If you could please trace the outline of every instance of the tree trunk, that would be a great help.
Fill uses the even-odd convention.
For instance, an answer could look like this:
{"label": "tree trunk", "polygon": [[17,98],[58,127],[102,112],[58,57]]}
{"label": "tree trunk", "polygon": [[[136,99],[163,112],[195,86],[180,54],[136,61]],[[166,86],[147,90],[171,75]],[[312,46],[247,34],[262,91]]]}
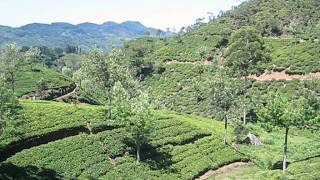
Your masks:
{"label": "tree trunk", "polygon": [[112,108],[111,110],[112,102],[112,98],[111,91],[109,88],[108,93],[108,106],[109,104],[108,111],[108,115],[109,119],[112,119]]}
{"label": "tree trunk", "polygon": [[285,172],[285,170],[287,166],[286,167],[287,159],[287,149],[288,135],[289,128],[287,126],[285,129],[285,136],[284,147],[284,151],[283,166],[283,172]]}
{"label": "tree trunk", "polygon": [[243,107],[243,124],[246,125],[246,113],[247,115],[246,108],[246,101],[247,87],[247,76],[245,76],[244,79],[244,100],[243,104],[244,102]]}
{"label": "tree trunk", "polygon": [[14,73],[9,74],[11,75],[11,83],[13,95],[15,92],[15,86]]}
{"label": "tree trunk", "polygon": [[227,145],[227,122],[228,124],[227,120],[227,116],[225,115],[224,115],[224,144]]}
{"label": "tree trunk", "polygon": [[139,137],[140,139],[139,135],[136,135],[136,156],[137,160],[136,158],[137,162],[138,164],[140,161],[140,141]]}

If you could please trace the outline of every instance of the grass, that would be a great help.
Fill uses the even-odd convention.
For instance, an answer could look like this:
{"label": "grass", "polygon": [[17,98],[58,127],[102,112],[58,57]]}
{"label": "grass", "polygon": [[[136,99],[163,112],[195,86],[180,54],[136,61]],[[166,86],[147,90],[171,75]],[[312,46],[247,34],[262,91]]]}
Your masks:
{"label": "grass", "polygon": [[56,88],[58,87],[70,85],[71,81],[69,78],[53,70],[44,67],[38,66],[35,70],[31,70],[31,68],[27,66],[23,69],[18,71],[16,85],[16,94],[17,96],[21,96],[29,92],[34,91],[37,89],[37,84],[40,80],[42,78],[47,84],[49,89],[50,88]]}

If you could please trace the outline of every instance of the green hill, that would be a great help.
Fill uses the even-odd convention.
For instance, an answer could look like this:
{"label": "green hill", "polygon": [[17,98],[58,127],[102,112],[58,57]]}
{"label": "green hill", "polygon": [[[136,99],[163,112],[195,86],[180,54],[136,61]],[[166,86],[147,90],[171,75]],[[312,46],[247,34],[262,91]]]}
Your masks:
{"label": "green hill", "polygon": [[16,94],[17,96],[21,96],[27,93],[37,90],[38,82],[42,79],[48,87],[49,89],[54,88],[62,87],[63,86],[67,86],[71,84],[71,82],[70,78],[59,73],[51,69],[39,66],[36,70],[32,70],[27,66],[26,68],[22,68],[18,71],[17,75],[16,86]]}
{"label": "green hill", "polygon": [[[155,64],[168,61],[193,62],[208,60],[214,62],[219,61],[223,61],[224,53],[230,44],[229,41],[232,33],[241,28],[246,26],[250,26],[257,30],[265,40],[265,45],[271,54],[272,60],[270,63],[258,65],[260,67],[255,67],[254,72],[273,69],[285,69],[292,65],[290,73],[296,73],[298,74],[319,71],[319,58],[318,54],[320,34],[319,27],[320,22],[319,1],[315,0],[307,0],[309,1],[299,0],[295,1],[277,0],[268,1],[264,0],[251,0],[245,2],[231,10],[221,14],[217,18],[210,22],[191,26],[177,35],[165,38],[156,39],[148,38],[141,38],[127,43],[124,47],[129,57],[139,58],[146,62],[154,62]],[[141,52],[141,55],[132,53],[132,50]]]}

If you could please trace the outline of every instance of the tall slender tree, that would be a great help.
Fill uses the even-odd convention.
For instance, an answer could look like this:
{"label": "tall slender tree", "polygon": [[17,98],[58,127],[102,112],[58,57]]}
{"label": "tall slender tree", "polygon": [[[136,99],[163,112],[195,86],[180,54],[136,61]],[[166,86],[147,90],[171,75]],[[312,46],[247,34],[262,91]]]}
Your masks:
{"label": "tall slender tree", "polygon": [[227,144],[227,139],[228,119],[231,114],[231,108],[236,105],[236,96],[238,92],[238,89],[236,85],[237,83],[235,79],[230,78],[225,70],[221,69],[220,69],[212,79],[210,85],[211,89],[210,96],[211,94],[211,99],[210,104],[212,109],[213,108],[217,110],[214,112],[221,112],[224,123],[224,143]]}
{"label": "tall slender tree", "polygon": [[153,116],[150,108],[149,99],[147,94],[141,91],[133,96],[130,96],[130,93],[127,92],[121,84],[120,82],[117,82],[114,87],[114,91],[115,97],[114,101],[115,105],[115,113],[117,117],[125,126],[128,131],[132,136],[134,143],[136,147],[136,159],[138,164],[141,160],[141,147],[147,140],[148,135],[151,129],[151,120]]}
{"label": "tall slender tree", "polygon": [[27,64],[29,64],[31,68],[31,70],[34,70],[35,65],[39,64],[40,62],[41,64],[41,53],[40,49],[36,47],[34,47],[30,48],[27,52],[26,50],[25,56],[25,60],[27,61]]}
{"label": "tall slender tree", "polygon": [[19,67],[23,62],[23,53],[22,53],[20,48],[14,44],[10,44],[5,46],[1,53],[0,61],[0,65],[4,74],[6,81],[10,84],[12,92],[15,93],[15,90],[16,78]]}
{"label": "tall slender tree", "polygon": [[[246,97],[248,87],[247,82],[248,77],[252,71],[254,67],[258,64],[269,60],[269,56],[265,48],[263,39],[259,33],[254,28],[250,27],[244,27],[233,33],[230,40],[229,45],[225,53],[226,58],[225,59],[225,65],[232,68],[235,74],[242,78],[243,78],[244,100]],[[247,112],[246,103],[244,103],[243,110],[243,121],[246,125],[246,116]]]}
{"label": "tall slender tree", "polygon": [[76,80],[80,80],[82,82],[77,84],[82,86],[80,87],[86,92],[97,99],[104,99],[100,102],[103,102],[107,108],[108,118],[112,120],[112,104],[113,92],[112,92],[115,82],[120,81],[124,84],[128,84],[125,81],[129,78],[125,78],[130,76],[130,72],[123,63],[123,55],[122,51],[118,50],[114,50],[108,54],[103,54],[100,50],[95,49],[90,52],[82,62],[81,67],[76,74]]}
{"label": "tall slender tree", "polygon": [[302,97],[295,99],[292,98],[290,99],[286,96],[277,92],[271,92],[268,96],[266,105],[259,110],[257,114],[260,121],[271,124],[271,125],[280,127],[284,128],[285,131],[283,151],[283,170],[284,172],[287,166],[288,152],[288,139],[289,129],[294,126],[299,127],[305,127],[306,124],[309,124],[308,121],[311,121],[310,117],[313,112],[310,106],[304,97]]}

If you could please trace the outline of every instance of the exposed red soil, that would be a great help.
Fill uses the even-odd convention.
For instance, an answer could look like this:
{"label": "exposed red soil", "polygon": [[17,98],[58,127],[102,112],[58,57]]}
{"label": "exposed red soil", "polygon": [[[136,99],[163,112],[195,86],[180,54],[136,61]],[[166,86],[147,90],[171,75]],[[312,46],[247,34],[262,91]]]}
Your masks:
{"label": "exposed red soil", "polygon": [[274,80],[285,80],[302,79],[320,79],[320,72],[314,73],[310,73],[305,75],[293,74],[295,75],[289,74],[288,75],[285,71],[279,72],[272,71],[270,72],[266,72],[261,75],[250,75],[249,78],[254,79],[259,82]]}

